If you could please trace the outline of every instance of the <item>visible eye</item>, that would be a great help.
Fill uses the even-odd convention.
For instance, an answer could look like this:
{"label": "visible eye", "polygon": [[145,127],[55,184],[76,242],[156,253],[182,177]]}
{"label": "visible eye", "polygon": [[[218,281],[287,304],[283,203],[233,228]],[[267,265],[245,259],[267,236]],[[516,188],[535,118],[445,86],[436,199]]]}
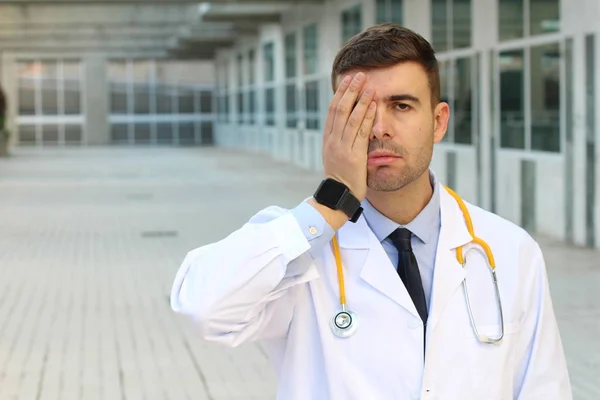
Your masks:
{"label": "visible eye", "polygon": [[396,109],[400,110],[401,111],[406,111],[410,109],[410,106],[408,104],[404,103],[399,103],[395,105]]}

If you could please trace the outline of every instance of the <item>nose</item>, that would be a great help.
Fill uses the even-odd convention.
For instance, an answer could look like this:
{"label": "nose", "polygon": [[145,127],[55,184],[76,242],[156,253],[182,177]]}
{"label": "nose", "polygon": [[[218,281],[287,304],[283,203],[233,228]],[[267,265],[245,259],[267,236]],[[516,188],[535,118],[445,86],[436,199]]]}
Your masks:
{"label": "nose", "polygon": [[385,138],[389,138],[390,135],[389,126],[386,121],[387,119],[386,115],[384,111],[377,110],[376,114],[374,118],[372,130],[370,137],[370,139],[378,139],[380,140]]}

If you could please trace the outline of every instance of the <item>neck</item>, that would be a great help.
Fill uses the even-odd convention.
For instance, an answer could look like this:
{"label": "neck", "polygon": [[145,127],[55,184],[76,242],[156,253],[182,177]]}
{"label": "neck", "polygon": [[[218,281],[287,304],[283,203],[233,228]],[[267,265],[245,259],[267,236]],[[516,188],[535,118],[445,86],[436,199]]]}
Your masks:
{"label": "neck", "polygon": [[374,208],[382,214],[393,221],[401,225],[407,225],[423,210],[430,200],[433,194],[433,190],[429,176],[429,172],[427,169],[419,178],[402,188],[396,191],[388,192],[375,191],[368,189],[367,198]]}

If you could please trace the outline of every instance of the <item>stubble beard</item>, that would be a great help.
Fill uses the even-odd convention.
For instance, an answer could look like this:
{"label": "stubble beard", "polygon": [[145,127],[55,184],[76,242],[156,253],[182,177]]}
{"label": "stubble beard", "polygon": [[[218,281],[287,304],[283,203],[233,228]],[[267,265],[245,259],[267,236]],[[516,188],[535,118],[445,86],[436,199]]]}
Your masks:
{"label": "stubble beard", "polygon": [[383,148],[394,152],[404,158],[402,167],[396,166],[381,166],[367,172],[367,187],[374,191],[387,192],[391,192],[399,190],[412,183],[425,173],[429,168],[433,152],[433,145],[422,147],[418,153],[408,154],[405,148],[397,146],[391,149],[389,145],[383,146],[378,143],[370,144],[369,151],[376,149]]}

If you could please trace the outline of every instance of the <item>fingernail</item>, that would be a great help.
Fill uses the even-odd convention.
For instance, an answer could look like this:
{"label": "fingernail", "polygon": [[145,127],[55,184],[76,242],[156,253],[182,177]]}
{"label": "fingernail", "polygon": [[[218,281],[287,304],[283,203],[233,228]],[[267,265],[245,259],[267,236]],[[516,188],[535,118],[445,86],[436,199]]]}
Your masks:
{"label": "fingernail", "polygon": [[370,106],[369,107],[370,109],[374,109],[376,107],[376,103],[375,102],[371,102]]}
{"label": "fingernail", "polygon": [[345,83],[346,84],[350,82],[351,78],[351,77],[352,76],[348,75],[344,78],[343,83]]}
{"label": "fingernail", "polygon": [[358,81],[360,81],[362,79],[363,75],[363,74],[364,73],[360,72],[355,76],[355,80]]}
{"label": "fingernail", "polygon": [[372,94],[372,90],[371,88],[367,88],[364,92],[365,95],[370,96]]}

